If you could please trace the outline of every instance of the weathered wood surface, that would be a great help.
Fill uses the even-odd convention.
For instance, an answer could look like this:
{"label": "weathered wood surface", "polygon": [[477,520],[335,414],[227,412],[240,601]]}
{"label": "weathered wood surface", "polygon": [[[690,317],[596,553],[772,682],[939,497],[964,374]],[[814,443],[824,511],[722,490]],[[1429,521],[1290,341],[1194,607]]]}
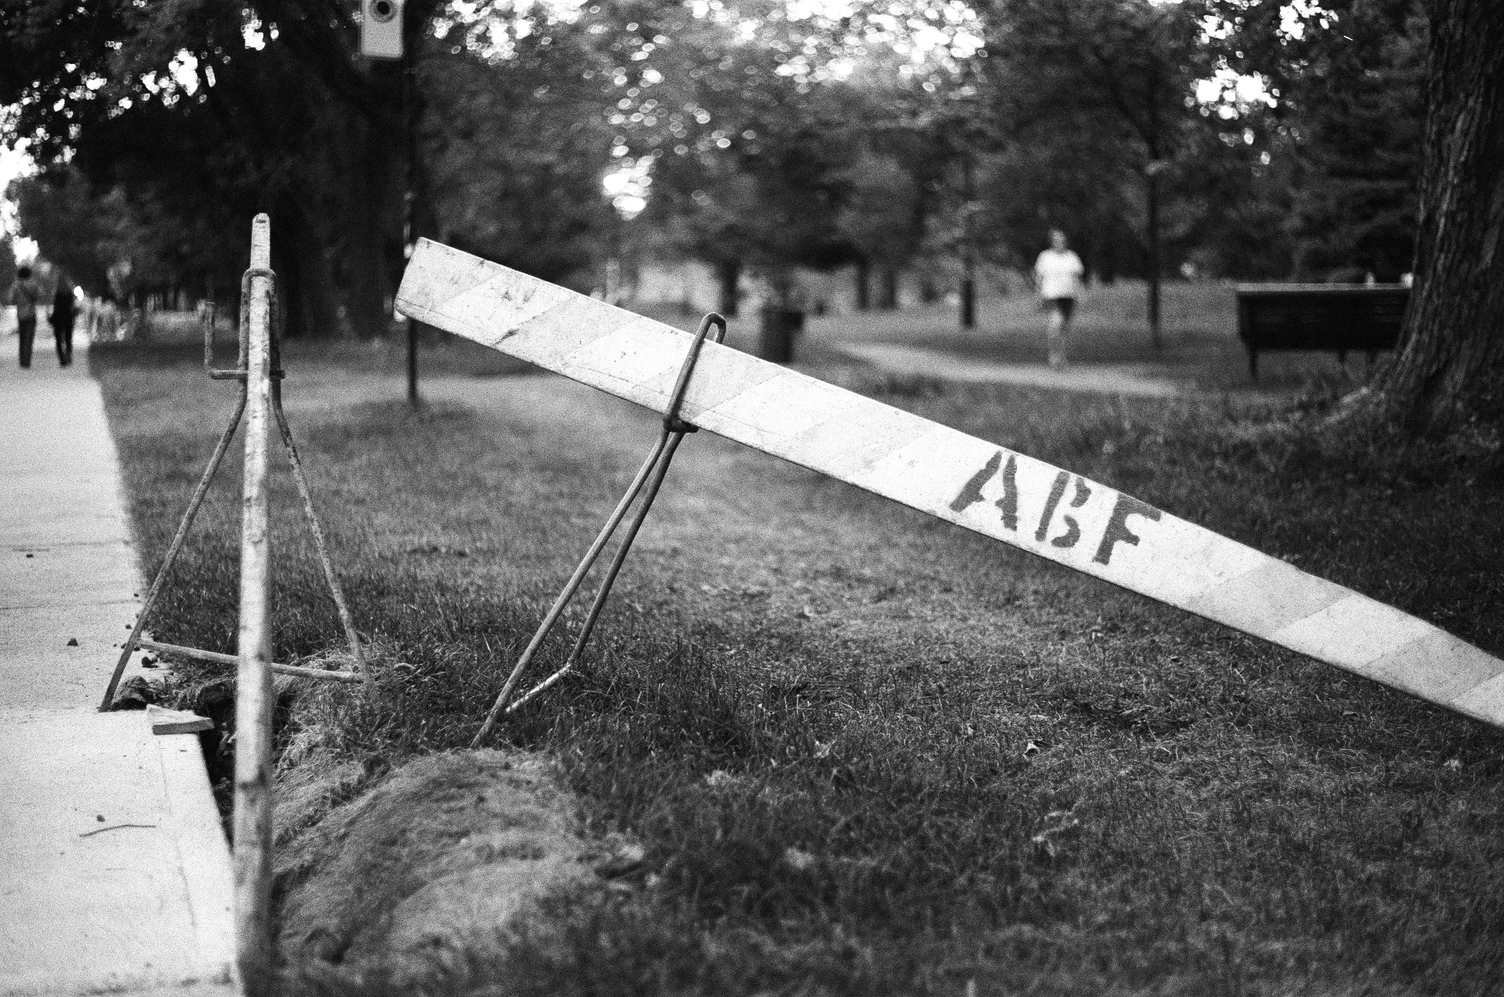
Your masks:
{"label": "weathered wood surface", "polygon": [[213,729],[214,723],[210,719],[197,715],[190,711],[175,710],[148,704],[146,711],[147,719],[154,735],[166,735],[203,732]]}
{"label": "weathered wood surface", "polygon": [[[687,393],[681,414],[697,426],[852,484],[1058,563],[1496,725],[1504,726],[1504,663],[1429,623],[1075,474],[730,348],[706,342]],[[692,337],[687,333],[431,241],[421,240],[404,275],[396,306],[404,314],[662,413]]]}

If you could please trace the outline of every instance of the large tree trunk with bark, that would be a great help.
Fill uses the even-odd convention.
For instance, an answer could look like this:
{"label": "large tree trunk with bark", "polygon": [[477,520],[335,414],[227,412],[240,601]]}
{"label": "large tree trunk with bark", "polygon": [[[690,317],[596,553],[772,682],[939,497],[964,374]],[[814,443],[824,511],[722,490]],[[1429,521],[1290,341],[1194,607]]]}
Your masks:
{"label": "large tree trunk with bark", "polygon": [[1375,385],[1380,402],[1418,432],[1442,433],[1473,417],[1497,421],[1504,416],[1504,22],[1497,0],[1432,0],[1429,80],[1413,291],[1397,358],[1382,371]]}

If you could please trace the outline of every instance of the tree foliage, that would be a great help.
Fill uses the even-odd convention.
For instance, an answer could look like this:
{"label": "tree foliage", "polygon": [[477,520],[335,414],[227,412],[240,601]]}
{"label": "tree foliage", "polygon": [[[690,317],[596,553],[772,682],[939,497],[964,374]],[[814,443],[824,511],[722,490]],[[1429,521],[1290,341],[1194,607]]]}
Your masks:
{"label": "tree foliage", "polygon": [[[1158,335],[1158,283],[1167,265],[1166,234],[1184,256],[1186,236],[1213,203],[1198,180],[1205,173],[1197,159],[1221,149],[1198,139],[1207,124],[1192,98],[1196,80],[1210,75],[1210,53],[1203,41],[1202,7],[1195,3],[1161,4],[1146,0],[993,0],[988,9],[987,87],[996,119],[995,133],[1005,152],[999,164],[1003,182],[1038,196],[1033,225],[1026,224],[1016,205],[1004,230],[1041,246],[1041,228],[1080,226],[1073,233],[1086,244],[1100,271],[1126,271],[1149,278],[1149,321]],[[1113,191],[1114,198],[1079,197],[1086,189]]]}
{"label": "tree foliage", "polygon": [[[4,127],[8,138],[26,138],[48,181],[65,186],[83,177],[96,204],[124,191],[123,206],[146,231],[168,224],[191,245],[176,253],[181,282],[202,281],[205,291],[234,287],[244,263],[249,218],[262,209],[273,215],[273,264],[283,275],[293,331],[334,333],[341,310],[359,329],[381,320],[386,233],[391,231],[393,164],[400,152],[395,74],[357,64],[350,49],[354,38],[349,5],[331,0],[261,0],[254,7],[199,0],[96,0],[83,4],[48,1],[7,8],[0,35],[16,57],[0,69],[0,99],[16,108]],[[408,6],[420,17],[426,0]]]}
{"label": "tree foliage", "polygon": [[504,47],[483,19],[446,27],[436,53],[423,63],[420,77],[425,106],[422,125],[425,183],[431,189],[432,233],[441,240],[543,278],[588,288],[597,264],[607,255],[614,217],[601,189],[602,176],[610,166],[613,140],[605,118],[603,86],[608,64],[588,23],[551,21],[537,11],[507,21]]}
{"label": "tree foliage", "polygon": [[[611,120],[619,128],[623,146],[644,169],[653,194],[638,225],[656,227],[665,245],[713,264],[731,284],[744,266],[768,279],[783,295],[790,292],[789,272],[795,265],[824,269],[852,261],[858,254],[841,223],[848,196],[852,129],[833,84],[812,79],[819,58],[829,45],[820,25],[795,22],[770,7],[749,5],[731,17],[707,11],[701,16],[686,6],[662,5],[651,21],[632,21],[641,67],[618,66],[616,78],[629,83]],[[728,288],[725,304],[735,306]]]}
{"label": "tree foliage", "polygon": [[1389,282],[1412,270],[1424,105],[1426,25],[1415,0],[1360,0],[1345,6],[1339,35],[1329,32],[1313,35],[1308,69],[1292,82],[1289,93],[1299,123],[1304,174],[1295,190],[1297,269],[1305,274],[1372,275]]}
{"label": "tree foliage", "polygon": [[1303,279],[1363,279],[1367,273],[1391,282],[1412,268],[1424,101],[1427,24],[1421,0],[1328,0],[1318,7],[1297,9],[1237,0],[1219,6],[1234,29],[1222,47],[1229,66],[1259,75],[1279,98],[1274,106],[1243,116],[1244,123],[1280,161],[1274,170],[1288,197],[1289,270]]}
{"label": "tree foliage", "polygon": [[[792,266],[939,272],[977,255],[1025,267],[1052,226],[1066,227],[1094,274],[1155,277],[1182,269],[1238,277],[1395,277],[1411,268],[1425,92],[1436,114],[1434,28],[1465,0],[1180,0],[859,1],[841,15],[775,0],[604,0],[578,8],[503,0],[409,0],[407,33],[417,53],[416,229],[555,281],[598,287],[603,262],[638,247],[701,258],[721,271],[729,305],[745,268],[786,288]],[[244,222],[258,209],[274,215],[274,263],[283,275],[294,326],[310,331],[381,328],[402,262],[405,163],[402,73],[355,57],[354,0],[70,0],[41,0],[0,10],[2,137],[28,140],[45,170],[24,188],[28,223],[87,287],[127,255],[131,274],[223,294],[244,264]],[[86,233],[93,250],[60,248],[62,232]],[[608,179],[617,193],[615,212],[601,186]]]}

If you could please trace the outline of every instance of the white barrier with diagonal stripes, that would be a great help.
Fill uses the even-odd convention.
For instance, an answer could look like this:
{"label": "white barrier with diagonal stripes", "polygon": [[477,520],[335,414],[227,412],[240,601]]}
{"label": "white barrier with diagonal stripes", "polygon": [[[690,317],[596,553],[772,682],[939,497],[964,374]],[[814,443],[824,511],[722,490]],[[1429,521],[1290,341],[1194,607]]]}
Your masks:
{"label": "white barrier with diagonal stripes", "polygon": [[[1125,493],[896,408],[726,347],[707,342],[684,400],[682,416],[697,426],[847,482],[1053,561],[1491,723],[1504,726],[1504,662],[1426,622],[1155,508]],[[660,412],[665,411],[691,337],[680,330],[433,242],[422,239],[408,266],[397,299],[402,313]]]}

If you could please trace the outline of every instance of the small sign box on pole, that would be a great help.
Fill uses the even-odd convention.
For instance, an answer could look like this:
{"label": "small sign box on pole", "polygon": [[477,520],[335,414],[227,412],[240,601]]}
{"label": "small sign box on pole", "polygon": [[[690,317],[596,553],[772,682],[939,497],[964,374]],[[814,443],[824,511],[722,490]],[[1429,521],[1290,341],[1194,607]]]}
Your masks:
{"label": "small sign box on pole", "polygon": [[360,54],[364,57],[373,59],[400,60],[403,56],[403,0],[362,0],[361,7],[360,42]]}

